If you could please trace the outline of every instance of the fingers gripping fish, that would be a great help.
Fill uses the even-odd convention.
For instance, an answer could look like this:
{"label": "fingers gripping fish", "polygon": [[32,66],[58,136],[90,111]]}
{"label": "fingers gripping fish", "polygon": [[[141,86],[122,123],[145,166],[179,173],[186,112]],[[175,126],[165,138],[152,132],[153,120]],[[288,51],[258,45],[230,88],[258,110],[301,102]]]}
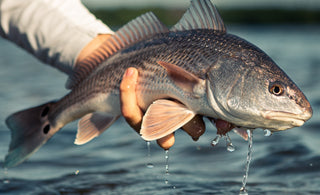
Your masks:
{"label": "fingers gripping fish", "polygon": [[218,120],[225,121],[238,127],[254,129],[260,128],[278,131],[300,126],[312,116],[312,108],[304,95],[294,83],[272,60],[269,56],[252,44],[234,35],[227,33],[225,26],[214,5],[208,0],[193,0],[190,7],[178,23],[169,30],[151,13],[145,14],[132,21],[119,30],[91,55],[96,55],[97,60],[85,60],[74,68],[67,83],[67,88],[71,89],[69,94],[57,101],[47,103],[37,107],[18,112],[8,117],[6,123],[13,133],[8,155],[5,160],[5,167],[14,166],[24,161],[65,125],[73,120],[80,119],[75,144],[84,144],[105,131],[121,115],[119,99],[119,86],[123,75],[126,69],[132,66],[138,69],[139,77],[136,92],[139,106],[146,112],[144,116],[140,133],[144,140],[155,140],[163,137],[177,130],[189,121],[196,115],[200,115]]}

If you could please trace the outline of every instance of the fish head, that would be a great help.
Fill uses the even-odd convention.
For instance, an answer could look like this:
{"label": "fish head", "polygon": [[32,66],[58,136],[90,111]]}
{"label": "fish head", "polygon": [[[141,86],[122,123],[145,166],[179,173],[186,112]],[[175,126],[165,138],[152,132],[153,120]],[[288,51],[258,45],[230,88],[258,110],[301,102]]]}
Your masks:
{"label": "fish head", "polygon": [[258,49],[243,49],[230,55],[221,56],[210,69],[207,74],[207,98],[216,115],[220,118],[234,124],[235,126],[253,129],[257,128],[268,129],[272,131],[277,131],[284,130],[303,125],[305,122],[311,118],[313,112],[309,102],[303,93],[289,77],[265,53]]}

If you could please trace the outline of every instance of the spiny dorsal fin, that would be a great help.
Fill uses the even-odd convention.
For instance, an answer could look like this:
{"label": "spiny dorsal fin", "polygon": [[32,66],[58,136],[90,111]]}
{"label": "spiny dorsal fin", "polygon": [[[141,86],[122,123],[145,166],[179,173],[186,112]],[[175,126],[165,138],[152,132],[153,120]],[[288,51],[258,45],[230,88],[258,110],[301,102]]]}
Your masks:
{"label": "spiny dorsal fin", "polygon": [[212,4],[210,0],[193,0],[188,10],[187,11],[176,25],[171,29],[170,30],[175,32],[180,31],[188,30],[201,29],[210,29],[218,31],[225,33],[226,29],[222,19],[214,5]]}
{"label": "spiny dorsal fin", "polygon": [[80,63],[76,65],[74,69],[74,73],[70,76],[66,84],[66,88],[71,89],[83,80],[97,67],[105,60],[110,56],[120,50],[126,47],[156,34],[163,33],[168,31],[167,27],[161,23],[157,17],[151,12],[148,12],[133,20],[121,28],[111,37],[107,40],[88,57]]}

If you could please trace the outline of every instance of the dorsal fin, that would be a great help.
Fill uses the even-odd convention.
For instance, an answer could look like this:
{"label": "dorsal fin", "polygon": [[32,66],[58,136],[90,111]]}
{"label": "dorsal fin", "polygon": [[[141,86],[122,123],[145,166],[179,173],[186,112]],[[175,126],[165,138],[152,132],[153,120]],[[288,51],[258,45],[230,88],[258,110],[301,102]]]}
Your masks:
{"label": "dorsal fin", "polygon": [[149,13],[144,14],[133,20],[121,28],[111,37],[107,40],[89,56],[80,63],[76,65],[74,69],[74,73],[70,76],[66,84],[66,88],[71,89],[83,80],[97,67],[105,60],[110,56],[120,50],[126,47],[144,39],[148,38],[153,35],[169,31],[166,26],[162,24],[159,20],[152,12],[147,12]]}
{"label": "dorsal fin", "polygon": [[191,4],[189,8],[177,24],[171,29],[170,30],[175,32],[180,31],[188,30],[201,29],[210,29],[218,31],[224,33],[226,32],[226,28],[222,19],[214,5],[212,4],[210,0],[192,0]]}

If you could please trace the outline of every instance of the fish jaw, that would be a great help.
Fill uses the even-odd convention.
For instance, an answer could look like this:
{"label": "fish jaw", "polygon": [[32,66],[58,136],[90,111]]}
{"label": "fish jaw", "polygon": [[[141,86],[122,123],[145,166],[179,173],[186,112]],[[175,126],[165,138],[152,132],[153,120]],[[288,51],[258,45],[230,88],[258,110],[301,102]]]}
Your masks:
{"label": "fish jaw", "polygon": [[300,114],[296,114],[288,112],[274,111],[266,111],[261,113],[262,117],[266,119],[268,121],[276,123],[279,123],[284,124],[280,126],[280,127],[272,129],[270,127],[269,129],[273,131],[278,131],[290,129],[290,128],[302,126],[304,123],[312,117],[312,108],[310,107]]}

